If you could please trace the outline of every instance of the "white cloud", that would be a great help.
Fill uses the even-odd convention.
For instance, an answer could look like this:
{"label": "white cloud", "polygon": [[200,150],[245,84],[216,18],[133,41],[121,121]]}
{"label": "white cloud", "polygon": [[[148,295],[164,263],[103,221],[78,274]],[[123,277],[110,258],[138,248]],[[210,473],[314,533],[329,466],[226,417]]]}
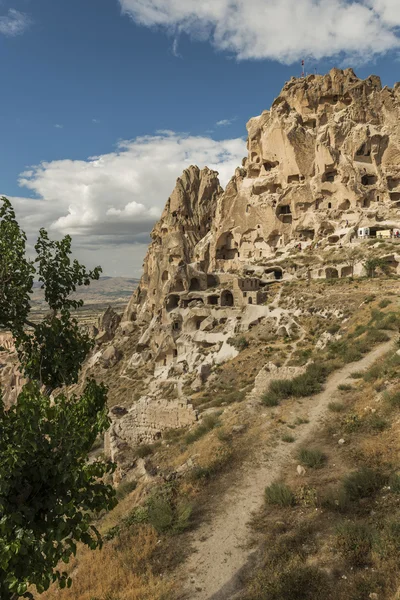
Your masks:
{"label": "white cloud", "polygon": [[273,59],[286,63],[292,63],[307,57],[318,59],[340,55],[353,58],[359,62],[368,60],[375,55],[399,48],[400,40],[398,29],[400,22],[399,0],[216,0],[200,2],[196,0],[119,0],[123,13],[128,15],[136,22],[147,27],[160,26],[173,35],[184,32],[197,39],[210,41],[218,49],[232,53],[240,59]]}
{"label": "white cloud", "polygon": [[93,118],[92,121],[94,124],[99,124],[100,122],[100,120],[95,118]]}
{"label": "white cloud", "polygon": [[31,24],[30,18],[24,13],[22,13],[14,9],[9,9],[7,15],[0,16],[0,34],[2,34],[10,37],[22,34]]}
{"label": "white cloud", "polygon": [[220,182],[225,186],[246,153],[246,144],[241,138],[216,141],[208,137],[198,137],[166,131],[153,136],[140,137],[133,140],[120,142],[114,152],[82,160],[57,160],[30,167],[20,175],[19,184],[29,190],[36,198],[17,197],[11,199],[22,225],[31,237],[44,225],[55,236],[71,233],[74,238],[74,245],[89,254],[92,248],[95,262],[108,264],[117,251],[121,256],[121,246],[125,248],[125,264],[121,262],[121,273],[128,274],[140,268],[142,255],[136,255],[136,248],[146,248],[149,232],[161,213],[178,177],[185,168],[192,164],[202,167],[207,166],[220,172]]}
{"label": "white cloud", "polygon": [[63,129],[63,125],[61,124],[55,124],[54,127],[58,129]]}
{"label": "white cloud", "polygon": [[232,124],[235,120],[236,119],[224,119],[216,122],[216,126],[228,126]]}

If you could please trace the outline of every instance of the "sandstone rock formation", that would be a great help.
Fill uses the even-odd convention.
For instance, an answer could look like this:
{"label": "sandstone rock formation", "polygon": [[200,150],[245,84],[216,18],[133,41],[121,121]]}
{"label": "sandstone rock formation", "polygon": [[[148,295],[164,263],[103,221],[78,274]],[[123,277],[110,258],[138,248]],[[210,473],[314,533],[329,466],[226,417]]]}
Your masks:
{"label": "sandstone rock formation", "polygon": [[[365,274],[364,262],[375,242],[391,237],[391,249],[379,251],[383,266],[392,273],[400,273],[400,254],[396,250],[400,231],[400,84],[384,89],[376,76],[361,81],[351,69],[343,70],[333,69],[328,75],[314,75],[288,81],[271,108],[248,122],[248,154],[224,190],[220,186],[217,172],[190,166],[178,180],[159,221],[153,229],[142,278],[121,320],[109,309],[98,325],[97,346],[86,367],[85,375],[92,369],[102,369],[136,385],[135,373],[146,373],[146,395],[137,400],[137,394],[123,400],[130,411],[123,415],[114,414],[109,447],[114,457],[140,443],[153,440],[167,427],[178,427],[195,422],[194,412],[188,405],[182,384],[198,391],[207,382],[217,365],[237,355],[235,338],[261,323],[278,336],[289,337],[295,332],[301,335],[301,307],[280,306],[278,289],[282,282],[298,279],[347,277]],[[263,387],[275,371],[269,364],[260,374],[258,384]],[[175,387],[174,400],[167,400],[162,383]],[[321,339],[321,347],[330,340]]]}

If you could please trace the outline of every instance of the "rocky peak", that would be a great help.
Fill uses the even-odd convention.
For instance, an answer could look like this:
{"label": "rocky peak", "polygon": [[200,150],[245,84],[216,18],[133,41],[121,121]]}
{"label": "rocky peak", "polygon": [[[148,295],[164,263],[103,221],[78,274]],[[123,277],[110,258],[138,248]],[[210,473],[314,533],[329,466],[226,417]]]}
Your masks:
{"label": "rocky peak", "polygon": [[[218,173],[206,167],[202,171],[196,166],[189,166],[177,180],[176,185],[167,203],[160,220],[155,226],[151,234],[152,240],[144,262],[144,272],[139,287],[129,305],[125,315],[125,321],[138,318],[148,320],[162,308],[166,292],[175,287],[183,288],[189,285],[186,266],[196,262],[195,250],[197,243],[210,232],[214,219],[218,200],[223,191],[218,179]],[[194,263],[192,269],[197,270]]]}

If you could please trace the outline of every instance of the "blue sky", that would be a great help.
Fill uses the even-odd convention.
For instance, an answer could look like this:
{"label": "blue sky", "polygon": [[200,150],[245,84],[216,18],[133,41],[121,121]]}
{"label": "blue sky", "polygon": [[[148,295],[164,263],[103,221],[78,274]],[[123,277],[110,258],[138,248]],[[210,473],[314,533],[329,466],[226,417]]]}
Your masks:
{"label": "blue sky", "polygon": [[[334,66],[353,66],[361,78],[375,72],[389,86],[399,79],[397,0],[364,0],[355,3],[338,0],[321,0],[317,14],[314,0],[282,0],[278,8],[269,0],[238,0],[238,15],[230,14],[230,0],[215,0],[209,5],[193,0],[0,0],[0,65],[1,95],[0,128],[1,132],[0,161],[2,192],[13,198],[22,221],[30,234],[43,224],[56,236],[70,231],[75,237],[78,255],[91,264],[101,261],[109,275],[139,276],[149,228],[157,217],[182,169],[193,162],[212,166],[220,170],[224,185],[245,152],[245,121],[269,107],[287,79],[300,74],[300,58],[307,56],[307,70],[324,73]],[[272,16],[263,12],[266,8],[276,11]]]}

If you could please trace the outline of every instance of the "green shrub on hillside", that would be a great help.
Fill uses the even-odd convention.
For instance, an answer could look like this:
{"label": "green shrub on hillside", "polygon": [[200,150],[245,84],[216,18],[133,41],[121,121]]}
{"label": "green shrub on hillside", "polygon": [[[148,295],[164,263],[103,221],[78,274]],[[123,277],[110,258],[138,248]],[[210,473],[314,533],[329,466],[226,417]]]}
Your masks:
{"label": "green shrub on hillside", "polygon": [[263,397],[263,403],[269,406],[274,406],[282,400],[292,397],[300,398],[310,396],[320,392],[322,389],[322,385],[329,373],[329,369],[327,365],[322,363],[313,363],[307,367],[306,372],[292,379],[279,379],[271,381],[269,388]]}
{"label": "green shrub on hillside", "polygon": [[186,444],[191,444],[198,440],[220,424],[219,418],[219,414],[211,414],[204,417],[200,425],[195,429],[187,434],[184,439],[185,439]]}
{"label": "green shrub on hillside", "polygon": [[294,495],[290,489],[285,483],[275,482],[266,488],[265,492],[265,496],[267,504],[279,506],[286,507],[294,505],[295,501]]}
{"label": "green shrub on hillside", "polygon": [[385,481],[384,475],[368,467],[364,467],[359,470],[349,474],[343,481],[343,487],[350,500],[357,500],[369,497],[375,494],[381,488]]}
{"label": "green shrub on hillside", "polygon": [[338,551],[346,561],[353,567],[360,567],[368,565],[371,561],[371,553],[374,541],[376,535],[369,524],[353,522],[349,522],[341,525],[338,529],[336,540],[336,547]]}
{"label": "green shrub on hillside", "polygon": [[299,452],[299,459],[302,464],[310,468],[317,469],[322,468],[326,464],[327,460],[327,456],[323,452],[318,449],[314,449],[302,448]]}

